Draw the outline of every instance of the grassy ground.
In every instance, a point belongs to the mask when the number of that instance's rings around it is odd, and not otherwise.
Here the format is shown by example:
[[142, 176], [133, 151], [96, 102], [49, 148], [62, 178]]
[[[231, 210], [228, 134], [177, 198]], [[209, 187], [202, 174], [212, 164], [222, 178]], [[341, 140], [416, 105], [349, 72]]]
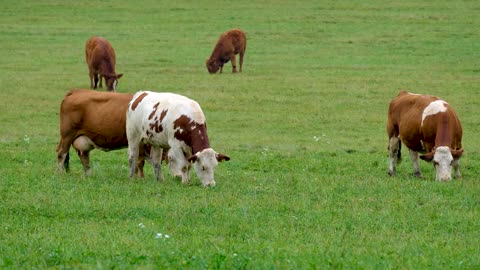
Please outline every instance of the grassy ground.
[[[480, 4], [474, 1], [321, 1], [254, 1], [250, 2], [200, 1], [110, 1], [7, 1], [2, 2], [0, 12], [0, 113], [0, 268], [7, 268], [228, 268], [285, 268], [474, 269], [480, 268], [480, 187], [478, 183], [480, 145], [478, 115], [480, 111], [480, 38], [477, 31], [480, 25]], [[117, 71], [125, 74], [118, 86], [118, 92], [135, 92], [141, 89], [181, 93], [199, 101], [207, 117], [211, 143], [216, 150], [230, 156], [233, 160], [219, 165], [216, 174], [217, 188], [202, 189], [197, 178], [187, 187], [168, 174], [164, 183], [155, 182], [151, 168], [147, 164], [145, 180], [129, 180], [126, 150], [105, 153], [97, 150], [92, 152], [93, 176], [83, 177], [80, 162], [72, 150], [71, 174], [57, 175], [55, 148], [59, 138], [58, 117], [59, 104], [68, 88], [88, 88], [89, 80], [84, 57], [84, 42], [94, 33], [110, 40], [117, 53]], [[431, 164], [420, 163], [426, 179], [419, 180], [411, 176], [412, 168], [404, 149], [405, 162], [398, 167], [396, 179], [387, 177], [387, 139], [385, 125], [388, 102], [402, 89], [441, 96], [455, 108], [463, 124], [465, 152], [460, 164], [464, 179], [445, 183], [435, 182]], [[243, 73], [232, 75], [228, 63], [223, 75], [209, 75], [204, 64], [221, 32], [239, 26], [247, 33], [248, 41]]]

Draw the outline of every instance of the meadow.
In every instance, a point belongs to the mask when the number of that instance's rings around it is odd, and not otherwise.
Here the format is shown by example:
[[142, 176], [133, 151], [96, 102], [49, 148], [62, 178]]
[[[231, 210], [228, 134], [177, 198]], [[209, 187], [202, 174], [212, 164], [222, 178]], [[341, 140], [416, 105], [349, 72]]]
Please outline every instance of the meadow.
[[[0, 269], [179, 269], [480, 269], [480, 138], [480, 35], [480, 1], [302, 1], [125, 1], [47, 1], [3, 0], [0, 7]], [[71, 173], [57, 175], [55, 149], [59, 139], [59, 105], [65, 93], [72, 88], [88, 88], [90, 83], [84, 52], [85, 41], [92, 35], [104, 36], [112, 43], [117, 55], [116, 71], [123, 74], [116, 91], [126, 93], [148, 90], [183, 94], [200, 102], [207, 119], [210, 142], [216, 151], [229, 155], [232, 160], [219, 164], [216, 173], [216, 188], [203, 188], [193, 171], [191, 185], [184, 186], [165, 169], [165, 182], [156, 182], [150, 164], [145, 165], [146, 179], [129, 179], [127, 149], [109, 152], [91, 151], [92, 175], [86, 178], [76, 152], [71, 148]], [[444, 183], [435, 181], [432, 165], [421, 161], [424, 179], [414, 178], [407, 150], [394, 178], [388, 177], [388, 140], [385, 129], [389, 101], [402, 89], [413, 92], [441, 96], [455, 109], [462, 123], [464, 154], [460, 162], [463, 178]], [[205, 63], [221, 33], [238, 26], [247, 33], [247, 47], [242, 74], [232, 74], [230, 62], [225, 65], [223, 74], [208, 75]]]

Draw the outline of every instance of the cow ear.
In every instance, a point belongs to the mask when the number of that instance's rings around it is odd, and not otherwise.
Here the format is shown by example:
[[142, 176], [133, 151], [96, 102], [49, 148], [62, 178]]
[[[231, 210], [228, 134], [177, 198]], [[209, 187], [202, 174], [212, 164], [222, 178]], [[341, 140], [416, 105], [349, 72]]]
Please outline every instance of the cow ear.
[[196, 155], [192, 155], [192, 156], [188, 158], [188, 161], [192, 163], [194, 163], [197, 159], [198, 157]]
[[453, 158], [459, 159], [462, 155], [464, 151], [463, 148], [461, 149], [453, 150], [451, 151]]
[[119, 73], [121, 74], [117, 74], [116, 77], [118, 79], [120, 79], [123, 75], [123, 73]]
[[231, 158], [227, 156], [219, 153], [217, 153], [216, 156], [217, 161], [221, 162], [224, 161], [229, 161], [230, 159]]
[[420, 156], [421, 159], [425, 161], [430, 162], [433, 160], [434, 154], [435, 152], [433, 151], [431, 152]]

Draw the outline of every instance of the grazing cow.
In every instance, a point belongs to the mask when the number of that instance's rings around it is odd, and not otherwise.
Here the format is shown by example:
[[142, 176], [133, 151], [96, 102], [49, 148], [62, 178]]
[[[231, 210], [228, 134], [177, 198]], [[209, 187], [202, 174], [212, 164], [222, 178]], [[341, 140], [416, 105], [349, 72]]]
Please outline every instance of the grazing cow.
[[238, 54], [240, 55], [239, 59], [240, 67], [239, 71], [242, 72], [243, 58], [245, 53], [246, 47], [246, 37], [244, 32], [240, 29], [233, 29], [222, 34], [219, 39], [209, 59], [207, 59], [206, 64], [209, 73], [214, 74], [220, 69], [221, 74], [223, 70], [223, 65], [230, 60], [232, 65], [232, 72], [237, 73], [235, 55]]
[[[127, 147], [128, 143], [126, 135], [126, 114], [129, 103], [133, 96], [132, 94], [128, 94], [105, 92], [98, 92], [90, 90], [80, 89], [76, 89], [68, 92], [65, 96], [60, 107], [60, 141], [57, 147], [57, 170], [61, 173], [64, 169], [69, 170], [69, 151], [71, 144], [75, 148], [83, 165], [86, 176], [90, 174], [89, 157], [89, 152], [95, 148], [105, 151], [113, 150]], [[141, 147], [141, 151], [137, 166], [138, 173], [143, 177], [143, 171], [144, 159], [149, 150], [147, 146]]]
[[413, 164], [415, 176], [422, 177], [418, 161], [418, 152], [425, 153], [419, 157], [428, 162], [432, 161], [435, 168], [436, 176], [436, 180], [447, 181], [451, 179], [451, 166], [453, 166], [456, 179], [461, 177], [459, 169], [459, 160], [462, 155], [463, 151], [461, 143], [462, 135], [462, 126], [456, 114], [448, 103], [434, 96], [413, 94], [402, 90], [391, 102], [389, 108], [388, 119], [386, 127], [389, 138], [389, 175], [394, 176], [396, 172], [396, 162], [400, 162], [401, 152], [401, 141], [405, 144], [409, 150], [411, 160]]
[[99, 80], [99, 87], [102, 88], [102, 76], [105, 80], [105, 82], [108, 91], [115, 91], [118, 81], [124, 74], [115, 74], [115, 53], [113, 48], [109, 42], [105, 38], [101, 37], [94, 36], [87, 40], [85, 48], [86, 60], [89, 70], [89, 74], [91, 85], [91, 89], [96, 89]]
[[168, 150], [168, 163], [170, 172], [174, 175], [182, 178], [182, 183], [187, 184], [189, 180], [190, 161], [192, 162], [195, 170], [203, 186], [212, 186], [216, 184], [214, 178], [214, 171], [220, 161], [229, 161], [229, 157], [215, 152], [209, 145], [205, 117], [198, 103], [186, 97], [170, 93], [158, 93], [147, 91], [140, 91], [135, 94], [128, 107], [126, 127], [129, 149], [130, 176], [134, 175], [136, 161], [139, 149], [139, 144], [146, 143], [151, 145], [151, 151], [152, 161], [157, 179], [163, 179], [161, 164], [157, 161], [162, 159], [163, 149]]

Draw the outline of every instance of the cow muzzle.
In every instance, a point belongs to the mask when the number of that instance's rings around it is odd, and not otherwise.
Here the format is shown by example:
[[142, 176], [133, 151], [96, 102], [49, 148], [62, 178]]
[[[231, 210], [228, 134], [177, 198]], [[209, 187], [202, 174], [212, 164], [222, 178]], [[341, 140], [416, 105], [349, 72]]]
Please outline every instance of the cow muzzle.
[[212, 181], [209, 181], [202, 183], [203, 187], [215, 187], [216, 183], [214, 180], [210, 180]]

